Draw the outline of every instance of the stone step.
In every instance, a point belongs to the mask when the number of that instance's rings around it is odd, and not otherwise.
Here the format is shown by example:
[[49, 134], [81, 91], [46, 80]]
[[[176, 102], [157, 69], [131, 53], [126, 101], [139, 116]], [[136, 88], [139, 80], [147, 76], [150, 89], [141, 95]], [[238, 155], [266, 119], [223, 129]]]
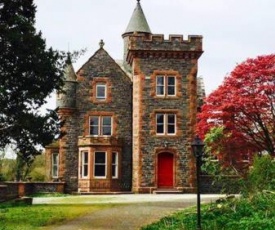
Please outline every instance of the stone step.
[[134, 194], [131, 192], [99, 192], [95, 191], [93, 192], [74, 192], [71, 194], [76, 195], [112, 195], [127, 194]]
[[159, 190], [155, 190], [154, 189], [153, 194], [182, 194], [182, 191], [175, 189], [157, 189]]

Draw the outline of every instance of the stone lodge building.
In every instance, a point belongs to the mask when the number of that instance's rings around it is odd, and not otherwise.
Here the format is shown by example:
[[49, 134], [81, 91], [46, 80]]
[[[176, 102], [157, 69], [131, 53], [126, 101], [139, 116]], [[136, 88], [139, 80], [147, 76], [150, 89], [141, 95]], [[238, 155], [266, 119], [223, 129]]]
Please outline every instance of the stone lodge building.
[[165, 40], [163, 35], [152, 33], [145, 17], [139, 0], [130, 21], [122, 37], [124, 41], [123, 62], [117, 63], [106, 51], [102, 40], [99, 48], [95, 53], [76, 73], [71, 63], [68, 64], [65, 74], [64, 92], [57, 95], [58, 114], [66, 121], [63, 130], [67, 133], [58, 142], [50, 145], [46, 148], [46, 162], [48, 179], [52, 181], [63, 180], [66, 184], [66, 192], [75, 192], [88, 193], [132, 191], [138, 193], [149, 193], [162, 189], [186, 192], [193, 192], [196, 184], [195, 177], [195, 162], [190, 145], [194, 137], [197, 110], [200, 98], [204, 94], [201, 79], [197, 77], [198, 60], [202, 53], [202, 36], [189, 36], [185, 40], [182, 35], [169, 35], [169, 39]]

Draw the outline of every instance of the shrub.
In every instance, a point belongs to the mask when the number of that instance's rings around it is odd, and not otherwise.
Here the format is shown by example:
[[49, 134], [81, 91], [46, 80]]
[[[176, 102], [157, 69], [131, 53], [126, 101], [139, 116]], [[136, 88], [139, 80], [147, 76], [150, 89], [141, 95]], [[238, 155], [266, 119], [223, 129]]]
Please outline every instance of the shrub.
[[254, 159], [253, 164], [249, 171], [247, 176], [245, 179], [244, 184], [243, 193], [247, 195], [248, 194], [252, 195], [258, 192], [262, 192], [264, 190], [269, 190], [274, 191], [275, 189], [275, 160], [269, 155], [265, 155], [261, 156], [256, 156]]

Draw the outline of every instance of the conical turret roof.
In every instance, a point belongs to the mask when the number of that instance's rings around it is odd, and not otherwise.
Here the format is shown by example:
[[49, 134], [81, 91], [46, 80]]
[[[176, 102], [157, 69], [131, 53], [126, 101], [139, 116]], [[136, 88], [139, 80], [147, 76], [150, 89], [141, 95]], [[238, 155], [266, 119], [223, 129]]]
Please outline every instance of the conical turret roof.
[[76, 75], [72, 64], [71, 57], [70, 53], [69, 52], [67, 57], [66, 64], [64, 71], [65, 82], [66, 81], [76, 81]]
[[136, 8], [135, 8], [133, 13], [126, 30], [124, 34], [128, 33], [139, 32], [147, 33], [151, 33], [151, 31], [146, 19], [145, 15], [144, 14], [140, 4], [140, 0], [138, 0]]

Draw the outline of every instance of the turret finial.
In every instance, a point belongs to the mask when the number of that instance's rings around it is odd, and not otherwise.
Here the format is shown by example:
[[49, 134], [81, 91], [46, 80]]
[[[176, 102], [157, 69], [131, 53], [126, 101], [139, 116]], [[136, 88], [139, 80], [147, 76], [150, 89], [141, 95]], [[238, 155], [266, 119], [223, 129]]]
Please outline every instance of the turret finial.
[[101, 39], [99, 44], [101, 49], [102, 49], [105, 44], [102, 39]]
[[137, 0], [138, 4], [140, 1], [141, 0]]

